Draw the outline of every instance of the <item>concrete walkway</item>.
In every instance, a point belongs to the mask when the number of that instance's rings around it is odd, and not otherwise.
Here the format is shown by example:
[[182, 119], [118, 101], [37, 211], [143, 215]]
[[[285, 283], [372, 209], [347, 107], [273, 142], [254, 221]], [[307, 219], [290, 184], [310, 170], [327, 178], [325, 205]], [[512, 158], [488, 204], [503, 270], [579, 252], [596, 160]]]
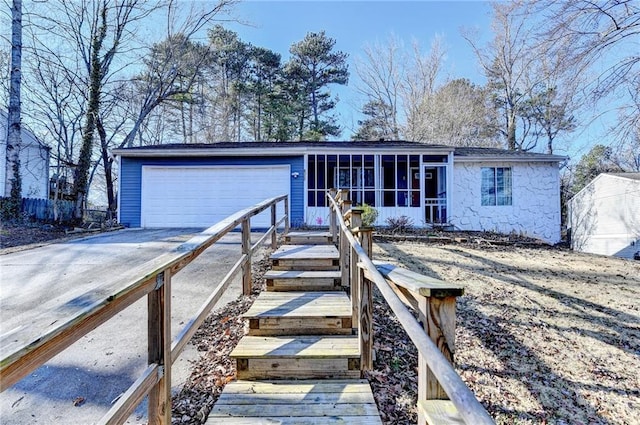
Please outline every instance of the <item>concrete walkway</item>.
[[[146, 365], [146, 297], [86, 336], [11, 388], [0, 394], [0, 424], [94, 424], [108, 411], [112, 404], [142, 372]], [[0, 335], [10, 334], [29, 324], [44, 308], [58, 306], [100, 285], [103, 277], [112, 276], [150, 260], [176, 247], [201, 230], [199, 229], [132, 229], [89, 237], [0, 256]], [[231, 233], [202, 254], [199, 258], [172, 278], [172, 335], [176, 335], [189, 318], [194, 314], [219, 281], [240, 257], [240, 233]], [[189, 360], [198, 356], [190, 344], [174, 366], [172, 385], [176, 392], [189, 374]], [[217, 308], [238, 297], [242, 291], [238, 277], [217, 305]], [[130, 419], [129, 423], [146, 423], [146, 409], [142, 406]], [[74, 406], [74, 400], [82, 402]]]

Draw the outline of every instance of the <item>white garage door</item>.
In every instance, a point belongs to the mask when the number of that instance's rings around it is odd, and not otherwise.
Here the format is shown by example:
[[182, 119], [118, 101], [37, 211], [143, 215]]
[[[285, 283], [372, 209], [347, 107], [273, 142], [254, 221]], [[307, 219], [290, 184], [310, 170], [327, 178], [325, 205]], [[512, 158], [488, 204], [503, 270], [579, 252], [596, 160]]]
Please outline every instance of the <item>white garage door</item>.
[[[290, 185], [290, 165], [278, 165], [276, 166], [245, 166], [176, 167], [144, 166], [142, 170], [141, 203], [141, 227], [208, 227], [236, 212], [271, 197], [289, 193]], [[252, 227], [270, 227], [270, 211], [268, 210], [251, 219]], [[279, 203], [278, 217], [282, 216], [282, 203]]]

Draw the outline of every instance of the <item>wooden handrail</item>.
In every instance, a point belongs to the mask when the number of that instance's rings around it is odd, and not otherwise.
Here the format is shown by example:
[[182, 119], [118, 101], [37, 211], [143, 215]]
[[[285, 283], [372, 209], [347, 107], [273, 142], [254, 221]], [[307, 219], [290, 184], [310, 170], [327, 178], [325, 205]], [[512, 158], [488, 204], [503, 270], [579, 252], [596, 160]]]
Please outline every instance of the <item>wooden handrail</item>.
[[[336, 213], [337, 225], [341, 237], [346, 237], [353, 251], [358, 257], [358, 266], [364, 270], [379, 290], [394, 313], [421, 355], [425, 358], [428, 366], [463, 419], [468, 424], [496, 424], [486, 410], [479, 402], [435, 344], [426, 334], [418, 322], [389, 285], [386, 280], [379, 272], [358, 241], [347, 227], [341, 213]], [[334, 198], [327, 194], [330, 208], [335, 211], [341, 210]]]
[[[108, 280], [99, 287], [77, 297], [82, 303], [71, 303], [36, 317], [29, 326], [4, 335], [0, 341], [0, 392], [5, 390], [84, 336], [144, 296], [148, 295], [149, 323], [149, 365], [142, 376], [138, 379], [103, 418], [100, 423], [122, 423], [145, 396], [149, 395], [149, 423], [171, 424], [171, 409], [166, 406], [170, 401], [170, 388], [171, 366], [240, 269], [244, 271], [243, 292], [248, 295], [251, 289], [250, 275], [251, 257], [257, 246], [271, 236], [273, 241], [279, 225], [284, 222], [285, 230], [289, 228], [288, 205], [288, 195], [282, 195], [264, 201], [236, 213], [217, 223], [171, 251]], [[239, 225], [243, 231], [243, 254], [195, 315], [179, 333], [173, 342], [170, 341], [170, 322], [171, 277], [186, 266], [208, 248]], [[272, 209], [271, 226], [257, 244], [249, 245], [250, 218], [269, 208]], [[276, 222], [275, 206], [280, 202], [284, 202], [284, 216]]]

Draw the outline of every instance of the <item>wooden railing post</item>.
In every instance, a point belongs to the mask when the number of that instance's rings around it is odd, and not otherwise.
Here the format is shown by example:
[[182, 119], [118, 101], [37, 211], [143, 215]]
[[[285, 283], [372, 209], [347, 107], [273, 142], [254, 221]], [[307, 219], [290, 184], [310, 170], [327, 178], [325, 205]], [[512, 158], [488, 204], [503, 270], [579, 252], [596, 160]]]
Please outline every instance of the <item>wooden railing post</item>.
[[[360, 277], [361, 271], [357, 265], [358, 259], [358, 255], [352, 247], [350, 258], [350, 292], [352, 304], [352, 323], [355, 328], [359, 328], [360, 315], [359, 302]], [[362, 210], [355, 208], [351, 210], [350, 224], [350, 228], [352, 232], [360, 227], [362, 222], [361, 217]]]
[[274, 230], [271, 236], [271, 249], [275, 250], [276, 248], [277, 250], [277, 226], [276, 228], [277, 219], [276, 208], [277, 204], [274, 203], [271, 207], [271, 226]]
[[[339, 240], [340, 261], [341, 279], [341, 283], [343, 287], [349, 287], [350, 272], [349, 274], [350, 267], [350, 263], [349, 259], [350, 257], [351, 247], [349, 241], [341, 232]], [[343, 200], [341, 206], [341, 212], [343, 216], [351, 209], [351, 200]]]
[[171, 419], [171, 312], [171, 279], [170, 272], [168, 269], [156, 276], [156, 288], [148, 294], [148, 364], [157, 364], [162, 374], [158, 382], [149, 393], [148, 414], [149, 424], [158, 425], [171, 425]]
[[252, 286], [251, 263], [251, 242], [250, 219], [247, 218], [243, 220], [241, 225], [242, 239], [241, 247], [243, 256], [246, 256], [242, 269], [242, 277], [243, 295], [250, 295]]
[[[456, 296], [447, 295], [442, 297], [428, 296], [419, 296], [418, 301], [419, 319], [429, 337], [436, 345], [453, 367], [454, 361], [455, 344], [456, 308]], [[418, 362], [418, 400], [432, 400], [436, 399], [447, 400], [447, 395], [428, 366], [425, 358], [419, 353]], [[425, 422], [425, 418], [419, 417], [419, 424]], [[418, 408], [420, 417], [423, 412]]]
[[289, 233], [290, 225], [289, 204], [289, 199], [287, 195], [284, 200], [284, 213], [286, 218], [285, 219], [285, 227], [284, 232], [285, 234]]
[[[330, 208], [330, 231], [333, 243], [336, 244], [338, 239], [337, 234], [338, 236], [337, 225], [337, 219], [336, 217], [337, 211], [334, 210], [334, 208]], [[336, 197], [338, 190], [334, 188], [329, 189], [329, 194], [333, 200]], [[330, 202], [328, 205], [331, 206]]]
[[340, 203], [344, 201], [348, 201], [349, 199], [349, 190], [347, 189], [341, 189], [340, 192]]
[[[360, 338], [361, 370], [373, 370], [373, 305], [372, 282], [368, 279], [364, 277], [364, 271], [360, 270], [359, 304], [360, 306], [359, 332]], [[373, 229], [360, 227], [359, 234], [360, 244], [369, 258], [372, 256], [372, 239]]]

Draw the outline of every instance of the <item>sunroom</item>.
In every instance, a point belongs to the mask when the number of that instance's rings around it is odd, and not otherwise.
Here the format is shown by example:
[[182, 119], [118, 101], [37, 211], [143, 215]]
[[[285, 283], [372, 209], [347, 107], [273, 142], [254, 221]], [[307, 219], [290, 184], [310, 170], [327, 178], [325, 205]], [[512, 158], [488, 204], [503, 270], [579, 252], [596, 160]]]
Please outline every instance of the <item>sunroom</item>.
[[327, 223], [329, 211], [326, 205], [325, 191], [330, 188], [349, 189], [351, 201], [357, 206], [366, 204], [375, 208], [378, 212], [378, 225], [383, 225], [388, 218], [409, 217], [415, 225], [445, 226], [448, 222], [449, 199], [453, 157], [452, 151], [430, 154], [413, 153], [375, 154], [366, 152], [345, 154], [341, 153], [319, 153], [306, 155], [307, 174], [306, 207], [306, 224], [313, 226], [321, 226]]

